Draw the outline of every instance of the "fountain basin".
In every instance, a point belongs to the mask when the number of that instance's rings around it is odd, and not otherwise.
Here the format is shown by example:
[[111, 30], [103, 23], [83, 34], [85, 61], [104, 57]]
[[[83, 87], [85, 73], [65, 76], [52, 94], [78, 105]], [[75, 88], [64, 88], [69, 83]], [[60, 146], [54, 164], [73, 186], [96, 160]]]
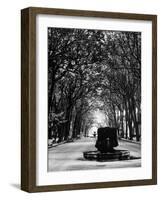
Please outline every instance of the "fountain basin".
[[108, 161], [123, 160], [129, 160], [130, 158], [130, 152], [127, 150], [114, 150], [110, 152], [105, 152], [105, 153], [98, 151], [91, 151], [83, 152], [83, 155], [85, 159], [90, 160], [104, 161]]

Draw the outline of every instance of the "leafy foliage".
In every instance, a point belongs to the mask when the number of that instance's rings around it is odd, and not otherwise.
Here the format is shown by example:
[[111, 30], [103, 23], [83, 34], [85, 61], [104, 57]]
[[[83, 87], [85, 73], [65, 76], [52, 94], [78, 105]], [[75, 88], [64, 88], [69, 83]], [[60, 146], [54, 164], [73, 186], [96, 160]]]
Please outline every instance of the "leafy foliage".
[[88, 130], [93, 123], [92, 112], [97, 109], [104, 110], [107, 116], [109, 126], [116, 126], [120, 128], [122, 137], [130, 137], [131, 140], [135, 134], [139, 141], [140, 135], [139, 128], [141, 108], [140, 109], [141, 99], [141, 34], [137, 32], [104, 31], [98, 30], [75, 29], [55, 28], [48, 28], [48, 97], [49, 137], [59, 138], [59, 141], [65, 140], [71, 137], [76, 137], [81, 134], [87, 135]]

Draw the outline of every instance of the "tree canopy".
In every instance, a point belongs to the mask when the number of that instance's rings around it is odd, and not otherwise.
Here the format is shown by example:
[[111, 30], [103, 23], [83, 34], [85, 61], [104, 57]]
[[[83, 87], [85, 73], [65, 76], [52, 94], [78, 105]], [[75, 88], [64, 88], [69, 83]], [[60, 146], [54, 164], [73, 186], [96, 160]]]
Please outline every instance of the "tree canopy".
[[48, 28], [48, 116], [49, 128], [48, 130], [49, 138], [54, 138], [59, 141], [66, 140], [69, 138], [76, 138], [81, 135], [87, 136], [89, 128], [95, 123], [92, 113], [98, 109], [103, 111], [107, 118], [107, 125], [119, 128], [121, 137], [125, 137], [140, 139], [141, 97], [141, 33], [135, 32], [110, 31], [100, 30], [75, 29], [57, 28]]

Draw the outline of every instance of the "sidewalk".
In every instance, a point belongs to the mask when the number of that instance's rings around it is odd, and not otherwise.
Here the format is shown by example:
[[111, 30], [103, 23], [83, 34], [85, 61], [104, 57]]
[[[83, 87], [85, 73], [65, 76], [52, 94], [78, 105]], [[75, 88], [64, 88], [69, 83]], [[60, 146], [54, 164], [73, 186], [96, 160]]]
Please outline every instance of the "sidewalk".
[[129, 140], [130, 139], [120, 138], [118, 139], [124, 141], [137, 144], [141, 145], [141, 141]]
[[58, 143], [55, 143], [57, 142], [49, 144], [49, 141], [48, 144], [48, 149], [53, 148], [51, 147], [56, 147], [62, 144], [73, 142], [74, 142], [74, 140], [70, 141], [71, 140], [65, 140], [67, 141], [63, 141]]

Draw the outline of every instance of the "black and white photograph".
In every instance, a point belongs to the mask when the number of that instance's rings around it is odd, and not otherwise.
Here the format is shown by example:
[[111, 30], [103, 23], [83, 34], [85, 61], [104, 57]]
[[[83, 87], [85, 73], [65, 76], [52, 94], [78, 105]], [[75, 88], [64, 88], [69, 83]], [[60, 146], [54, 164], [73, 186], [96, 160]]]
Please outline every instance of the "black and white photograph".
[[141, 167], [141, 72], [141, 32], [134, 32], [106, 30], [79, 29], [73, 28], [64, 28], [48, 27], [48, 122], [48, 171], [92, 170], [99, 169], [128, 168]]

